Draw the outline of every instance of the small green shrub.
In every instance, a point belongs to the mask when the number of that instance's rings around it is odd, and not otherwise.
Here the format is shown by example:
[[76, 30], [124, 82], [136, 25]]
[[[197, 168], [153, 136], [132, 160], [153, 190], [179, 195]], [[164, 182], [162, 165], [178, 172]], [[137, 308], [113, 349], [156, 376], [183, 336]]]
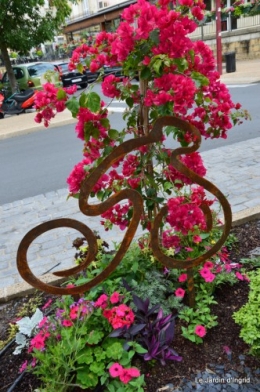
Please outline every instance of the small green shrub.
[[250, 279], [250, 289], [248, 301], [245, 305], [241, 307], [238, 311], [233, 314], [234, 321], [242, 327], [241, 329], [240, 336], [246, 343], [251, 346], [250, 353], [256, 356], [260, 357], [260, 298], [260, 269], [248, 274]]

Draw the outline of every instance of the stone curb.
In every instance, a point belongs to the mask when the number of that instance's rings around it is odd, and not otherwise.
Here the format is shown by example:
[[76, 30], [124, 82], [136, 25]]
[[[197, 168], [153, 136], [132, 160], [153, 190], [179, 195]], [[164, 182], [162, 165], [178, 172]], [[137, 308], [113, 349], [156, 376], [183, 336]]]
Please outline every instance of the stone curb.
[[[0, 140], [3, 140], [14, 137], [29, 134], [34, 132], [43, 131], [44, 131], [45, 128], [43, 129], [42, 125], [36, 125], [28, 128], [17, 130], [8, 130], [1, 134], [1, 131], [0, 134]], [[60, 126], [64, 125], [71, 124], [75, 123], [76, 120], [72, 118], [68, 119], [61, 119], [57, 122], [50, 125], [48, 128], [49, 129]], [[5, 119], [1, 120], [0, 121], [5, 121], [3, 120]]]
[[[23, 296], [33, 293], [36, 289], [31, 286], [27, 283], [20, 283], [0, 289], [0, 303], [5, 303], [12, 299]], [[240, 225], [260, 218], [260, 205], [257, 206], [234, 214], [233, 215], [232, 228]], [[41, 278], [44, 283], [50, 283], [55, 286], [65, 281], [68, 278], [58, 278], [51, 274], [47, 274], [41, 277]]]

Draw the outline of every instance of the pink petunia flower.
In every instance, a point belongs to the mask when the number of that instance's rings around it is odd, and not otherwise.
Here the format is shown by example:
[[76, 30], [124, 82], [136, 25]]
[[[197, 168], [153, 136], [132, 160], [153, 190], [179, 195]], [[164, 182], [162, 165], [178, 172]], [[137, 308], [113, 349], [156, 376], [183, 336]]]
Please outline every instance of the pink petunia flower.
[[115, 363], [109, 368], [109, 372], [112, 378], [113, 376], [114, 378], [119, 376], [123, 370], [123, 368], [119, 363]]
[[26, 360], [21, 366], [19, 370], [20, 374], [21, 373], [26, 370], [26, 369], [28, 365], [28, 361]]
[[65, 327], [68, 327], [73, 326], [73, 322], [70, 320], [65, 319], [65, 320], [62, 321], [62, 325]]
[[185, 293], [185, 290], [181, 288], [178, 288], [175, 292], [175, 296], [180, 297], [184, 297]]
[[203, 240], [202, 239], [199, 235], [194, 235], [192, 239], [194, 243], [198, 244], [199, 243]]
[[215, 279], [215, 275], [211, 273], [209, 274], [205, 277], [205, 281], [209, 283], [213, 281]]
[[125, 384], [127, 384], [130, 380], [131, 382], [132, 377], [130, 373], [129, 374], [129, 369], [123, 369], [119, 376], [120, 381], [124, 383]]
[[202, 338], [203, 337], [206, 335], [206, 329], [205, 327], [201, 325], [197, 325], [195, 328], [195, 334]]
[[136, 368], [131, 368], [127, 369], [129, 374], [133, 377], [139, 377], [140, 375], [140, 371]]
[[199, 272], [201, 276], [205, 279], [205, 277], [206, 277], [211, 274], [210, 270], [207, 268], [203, 267]]
[[108, 297], [106, 294], [102, 294], [97, 300], [94, 305], [96, 307], [102, 307], [100, 308], [105, 309], [107, 307], [107, 303]]
[[113, 304], [115, 304], [119, 302], [120, 298], [120, 294], [118, 292], [114, 292], [110, 297], [110, 302]]
[[235, 274], [238, 279], [240, 280], [244, 280], [244, 279], [243, 275], [239, 272], [236, 272]]
[[215, 275], [211, 272], [209, 268], [205, 268], [205, 265], [199, 272], [202, 277], [203, 277], [206, 282], [211, 282], [215, 279]]
[[212, 261], [208, 261], [204, 263], [203, 267], [208, 269], [212, 269], [214, 267], [214, 263], [210, 262]]
[[49, 299], [44, 305], [42, 308], [42, 310], [43, 310], [49, 307], [53, 301], [52, 299]]
[[185, 282], [187, 279], [187, 274], [184, 273], [180, 275], [178, 279], [179, 282]]

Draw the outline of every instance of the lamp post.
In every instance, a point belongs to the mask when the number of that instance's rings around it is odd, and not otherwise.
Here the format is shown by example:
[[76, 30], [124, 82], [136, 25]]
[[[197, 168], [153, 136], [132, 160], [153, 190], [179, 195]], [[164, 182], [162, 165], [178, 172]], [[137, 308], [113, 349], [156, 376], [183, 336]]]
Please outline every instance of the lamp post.
[[217, 71], [218, 71], [221, 76], [222, 74], [222, 52], [221, 33], [221, 11], [220, 0], [216, 0], [216, 34], [217, 60]]

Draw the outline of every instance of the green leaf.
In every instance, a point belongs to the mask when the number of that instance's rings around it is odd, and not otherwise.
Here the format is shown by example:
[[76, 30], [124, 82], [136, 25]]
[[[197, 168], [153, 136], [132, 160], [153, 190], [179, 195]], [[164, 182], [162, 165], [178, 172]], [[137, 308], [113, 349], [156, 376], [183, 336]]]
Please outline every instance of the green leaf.
[[140, 74], [140, 78], [142, 79], [146, 79], [144, 80], [151, 78], [152, 75], [150, 69], [147, 67], [146, 67], [142, 69]]
[[192, 79], [194, 79], [196, 83], [199, 87], [204, 86], [208, 86], [209, 84], [209, 79], [200, 73], [198, 72], [192, 72], [191, 75]]
[[93, 356], [92, 349], [89, 347], [85, 347], [84, 349], [80, 351], [79, 356], [77, 360], [78, 363], [81, 364], [86, 363], [84, 364], [89, 364], [93, 362]]
[[129, 97], [126, 99], [126, 103], [131, 109], [133, 106], [134, 102], [133, 98]]
[[188, 63], [186, 59], [182, 58], [178, 58], [174, 60], [175, 64], [178, 66], [178, 70], [181, 72], [184, 72], [188, 67]]
[[94, 387], [98, 384], [99, 379], [97, 375], [97, 374], [88, 371], [87, 372], [85, 368], [77, 370], [77, 382], [81, 383], [85, 387], [89, 388]]
[[77, 67], [76, 67], [79, 72], [82, 73], [83, 73], [84, 69], [84, 67], [82, 63], [77, 64]]
[[91, 93], [82, 93], [80, 97], [79, 102], [80, 106], [83, 107], [88, 108], [90, 111], [95, 113], [99, 111], [100, 109], [100, 104], [101, 100], [99, 95], [98, 94], [94, 92], [89, 92]]
[[196, 336], [194, 335], [190, 335], [188, 339], [193, 342], [197, 341], [196, 340]]
[[116, 392], [116, 391], [113, 385], [111, 383], [107, 385], [107, 387], [109, 392]]
[[135, 347], [135, 351], [140, 354], [148, 353], [147, 352], [147, 350], [140, 345], [139, 345]]
[[107, 357], [113, 359], [120, 359], [124, 350], [123, 349], [122, 344], [118, 342], [116, 342], [112, 344], [107, 348], [106, 353]]
[[86, 342], [86, 343], [91, 344], [95, 344], [99, 343], [102, 339], [104, 335], [105, 334], [101, 332], [96, 330], [92, 330], [87, 337]]
[[156, 30], [151, 31], [149, 35], [149, 37], [153, 43], [155, 43], [157, 46], [159, 43], [159, 33], [160, 33], [159, 29], [154, 29]]
[[115, 140], [119, 137], [119, 133], [118, 131], [114, 129], [110, 129], [108, 132], [108, 136], [113, 140]]
[[65, 104], [69, 111], [70, 110], [71, 112], [73, 117], [75, 118], [78, 112], [80, 106], [78, 100], [77, 101], [76, 97], [72, 97], [71, 99], [66, 102], [66, 104]]
[[93, 362], [89, 367], [89, 368], [92, 372], [96, 374], [100, 377], [101, 377], [103, 373], [104, 375], [105, 369], [105, 364], [101, 362]]
[[108, 128], [110, 127], [110, 123], [108, 118], [102, 118], [100, 121], [103, 127]]
[[101, 101], [100, 97], [97, 93], [93, 92], [90, 92], [88, 95], [88, 105], [87, 107], [94, 113], [99, 111], [100, 109], [100, 105]]
[[62, 100], [66, 98], [66, 93], [63, 89], [59, 89], [57, 93], [57, 98], [58, 100]]
[[165, 183], [163, 184], [163, 188], [165, 191], [169, 191], [167, 190], [172, 189], [172, 183], [169, 181], [165, 181]]
[[153, 64], [153, 68], [158, 75], [160, 74], [160, 72], [162, 64], [162, 60], [160, 59], [156, 59], [156, 60]]

